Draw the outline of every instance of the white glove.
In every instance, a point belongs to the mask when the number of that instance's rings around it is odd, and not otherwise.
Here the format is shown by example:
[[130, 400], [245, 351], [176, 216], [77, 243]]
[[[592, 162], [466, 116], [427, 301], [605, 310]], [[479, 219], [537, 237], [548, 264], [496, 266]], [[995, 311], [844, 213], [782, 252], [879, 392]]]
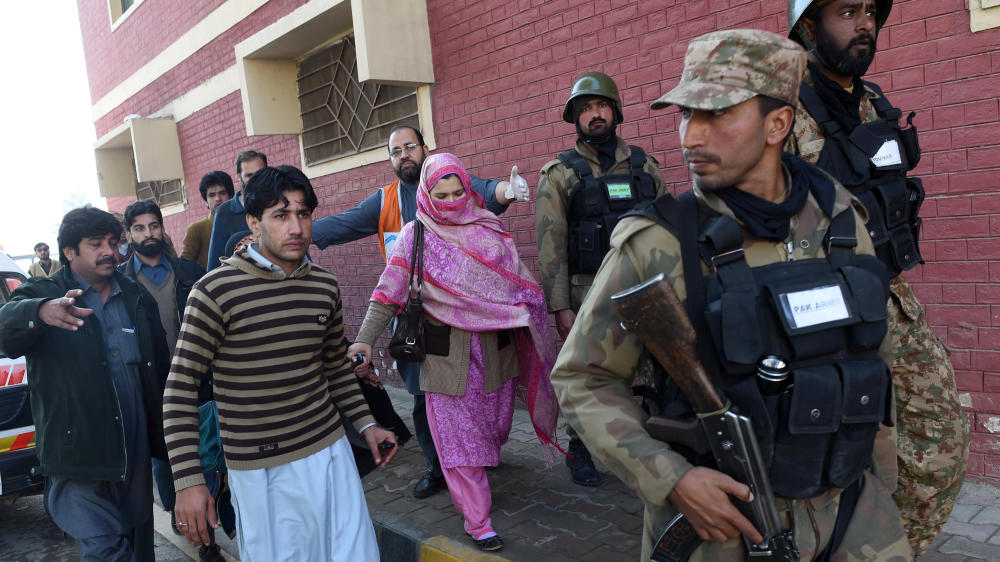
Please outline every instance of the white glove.
[[511, 202], [515, 200], [525, 202], [530, 201], [530, 193], [528, 184], [518, 173], [518, 166], [514, 165], [511, 171], [510, 180], [505, 192], [505, 197]]

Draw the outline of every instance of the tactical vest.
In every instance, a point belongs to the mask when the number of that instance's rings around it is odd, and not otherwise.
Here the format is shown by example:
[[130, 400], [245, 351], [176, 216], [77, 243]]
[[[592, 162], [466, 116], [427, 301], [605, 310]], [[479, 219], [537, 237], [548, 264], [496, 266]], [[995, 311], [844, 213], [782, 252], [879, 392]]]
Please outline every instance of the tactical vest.
[[[889, 424], [891, 412], [891, 382], [888, 367], [876, 353], [887, 331], [888, 276], [882, 262], [874, 256], [855, 255], [855, 220], [850, 208], [840, 213], [832, 221], [824, 240], [827, 257], [774, 263], [750, 268], [744, 256], [742, 231], [734, 218], [715, 214], [697, 204], [691, 191], [676, 199], [662, 197], [635, 213], [657, 221], [680, 239], [688, 298], [684, 302], [697, 334], [698, 352], [703, 365], [734, 406], [751, 419], [776, 495], [788, 498], [810, 498], [832, 487], [845, 488], [857, 480], [871, 463], [873, 444], [881, 421]], [[789, 383], [776, 393], [762, 391], [756, 374], [759, 361], [770, 354], [783, 358], [790, 368]], [[665, 374], [658, 383], [656, 407], [661, 415], [684, 418], [692, 414], [687, 402]], [[712, 463], [689, 454], [688, 458], [699, 465]], [[711, 272], [703, 278], [701, 264], [706, 264]]]
[[651, 201], [657, 196], [654, 178], [643, 169], [648, 157], [640, 147], [630, 146], [630, 173], [595, 177], [588, 162], [574, 150], [565, 151], [557, 157], [563, 165], [575, 171], [579, 181], [570, 189], [568, 219], [569, 250], [568, 265], [570, 274], [595, 274], [610, 248], [610, 235], [622, 214], [641, 203]]
[[823, 131], [825, 142], [816, 165], [829, 173], [861, 200], [870, 215], [867, 227], [878, 254], [893, 277], [923, 262], [918, 247], [921, 220], [918, 215], [925, 193], [920, 179], [907, 177], [907, 172], [916, 167], [921, 155], [916, 129], [912, 124], [914, 112], [907, 117], [907, 129], [900, 128], [901, 111], [891, 105], [877, 85], [869, 82], [862, 83], [879, 95], [871, 100], [880, 119], [873, 122], [861, 124], [852, 131], [844, 131], [810, 85], [802, 82], [798, 98]]

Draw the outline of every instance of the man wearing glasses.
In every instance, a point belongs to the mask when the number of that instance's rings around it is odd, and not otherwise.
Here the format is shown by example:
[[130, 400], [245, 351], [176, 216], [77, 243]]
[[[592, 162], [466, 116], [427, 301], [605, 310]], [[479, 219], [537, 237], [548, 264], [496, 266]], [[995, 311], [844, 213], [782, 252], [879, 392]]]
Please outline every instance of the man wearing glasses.
[[40, 242], [34, 246], [34, 251], [38, 260], [30, 265], [28, 271], [30, 277], [41, 277], [48, 278], [62, 267], [58, 260], [51, 260], [49, 247], [45, 242]]
[[[415, 219], [417, 186], [423, 162], [429, 150], [420, 131], [410, 126], [397, 126], [390, 132], [388, 150], [393, 170], [398, 179], [374, 192], [353, 208], [343, 213], [318, 219], [313, 223], [313, 241], [320, 249], [357, 240], [377, 233], [380, 249], [385, 260], [405, 223]], [[414, 399], [413, 415], [415, 432], [427, 464], [427, 472], [417, 483], [413, 491], [414, 497], [422, 499], [430, 496], [446, 487], [443, 475], [427, 423], [423, 392], [419, 388], [420, 363], [397, 362], [397, 367]], [[499, 216], [512, 201], [529, 201], [529, 190], [526, 182], [518, 174], [514, 165], [509, 181], [487, 180], [472, 176], [472, 188], [484, 197], [488, 209]]]

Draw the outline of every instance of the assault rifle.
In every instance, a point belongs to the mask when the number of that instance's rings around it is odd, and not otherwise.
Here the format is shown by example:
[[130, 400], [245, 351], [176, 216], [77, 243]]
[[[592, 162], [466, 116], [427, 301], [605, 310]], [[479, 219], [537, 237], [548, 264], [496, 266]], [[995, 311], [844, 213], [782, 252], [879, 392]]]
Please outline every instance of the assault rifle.
[[[654, 278], [612, 296], [623, 320], [622, 326], [638, 336], [657, 361], [661, 364], [690, 403], [704, 432], [704, 441], [685, 432], [683, 423], [654, 416], [647, 421], [647, 428], [654, 437], [669, 442], [681, 442], [696, 449], [706, 441], [714, 457], [719, 471], [750, 487], [754, 499], [748, 503], [734, 498], [734, 504], [753, 524], [763, 537], [762, 544], [755, 544], [743, 536], [748, 560], [797, 562], [800, 556], [794, 542], [792, 530], [784, 528], [760, 450], [749, 418], [732, 410], [730, 404], [711, 380], [697, 356], [694, 330], [672, 287], [662, 273]], [[682, 514], [678, 514], [668, 525], [657, 541], [651, 558], [653, 562], [685, 562], [701, 541], [693, 526]]]

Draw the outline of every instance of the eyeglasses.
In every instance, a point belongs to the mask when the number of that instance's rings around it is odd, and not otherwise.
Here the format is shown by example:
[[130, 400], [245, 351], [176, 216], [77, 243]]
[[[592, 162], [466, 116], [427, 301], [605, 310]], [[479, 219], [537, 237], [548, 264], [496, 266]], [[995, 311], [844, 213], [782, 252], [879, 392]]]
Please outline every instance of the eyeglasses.
[[397, 147], [389, 151], [391, 158], [396, 159], [400, 158], [405, 150], [408, 155], [415, 152], [419, 146], [418, 144], [410, 142], [405, 144], [401, 147]]

